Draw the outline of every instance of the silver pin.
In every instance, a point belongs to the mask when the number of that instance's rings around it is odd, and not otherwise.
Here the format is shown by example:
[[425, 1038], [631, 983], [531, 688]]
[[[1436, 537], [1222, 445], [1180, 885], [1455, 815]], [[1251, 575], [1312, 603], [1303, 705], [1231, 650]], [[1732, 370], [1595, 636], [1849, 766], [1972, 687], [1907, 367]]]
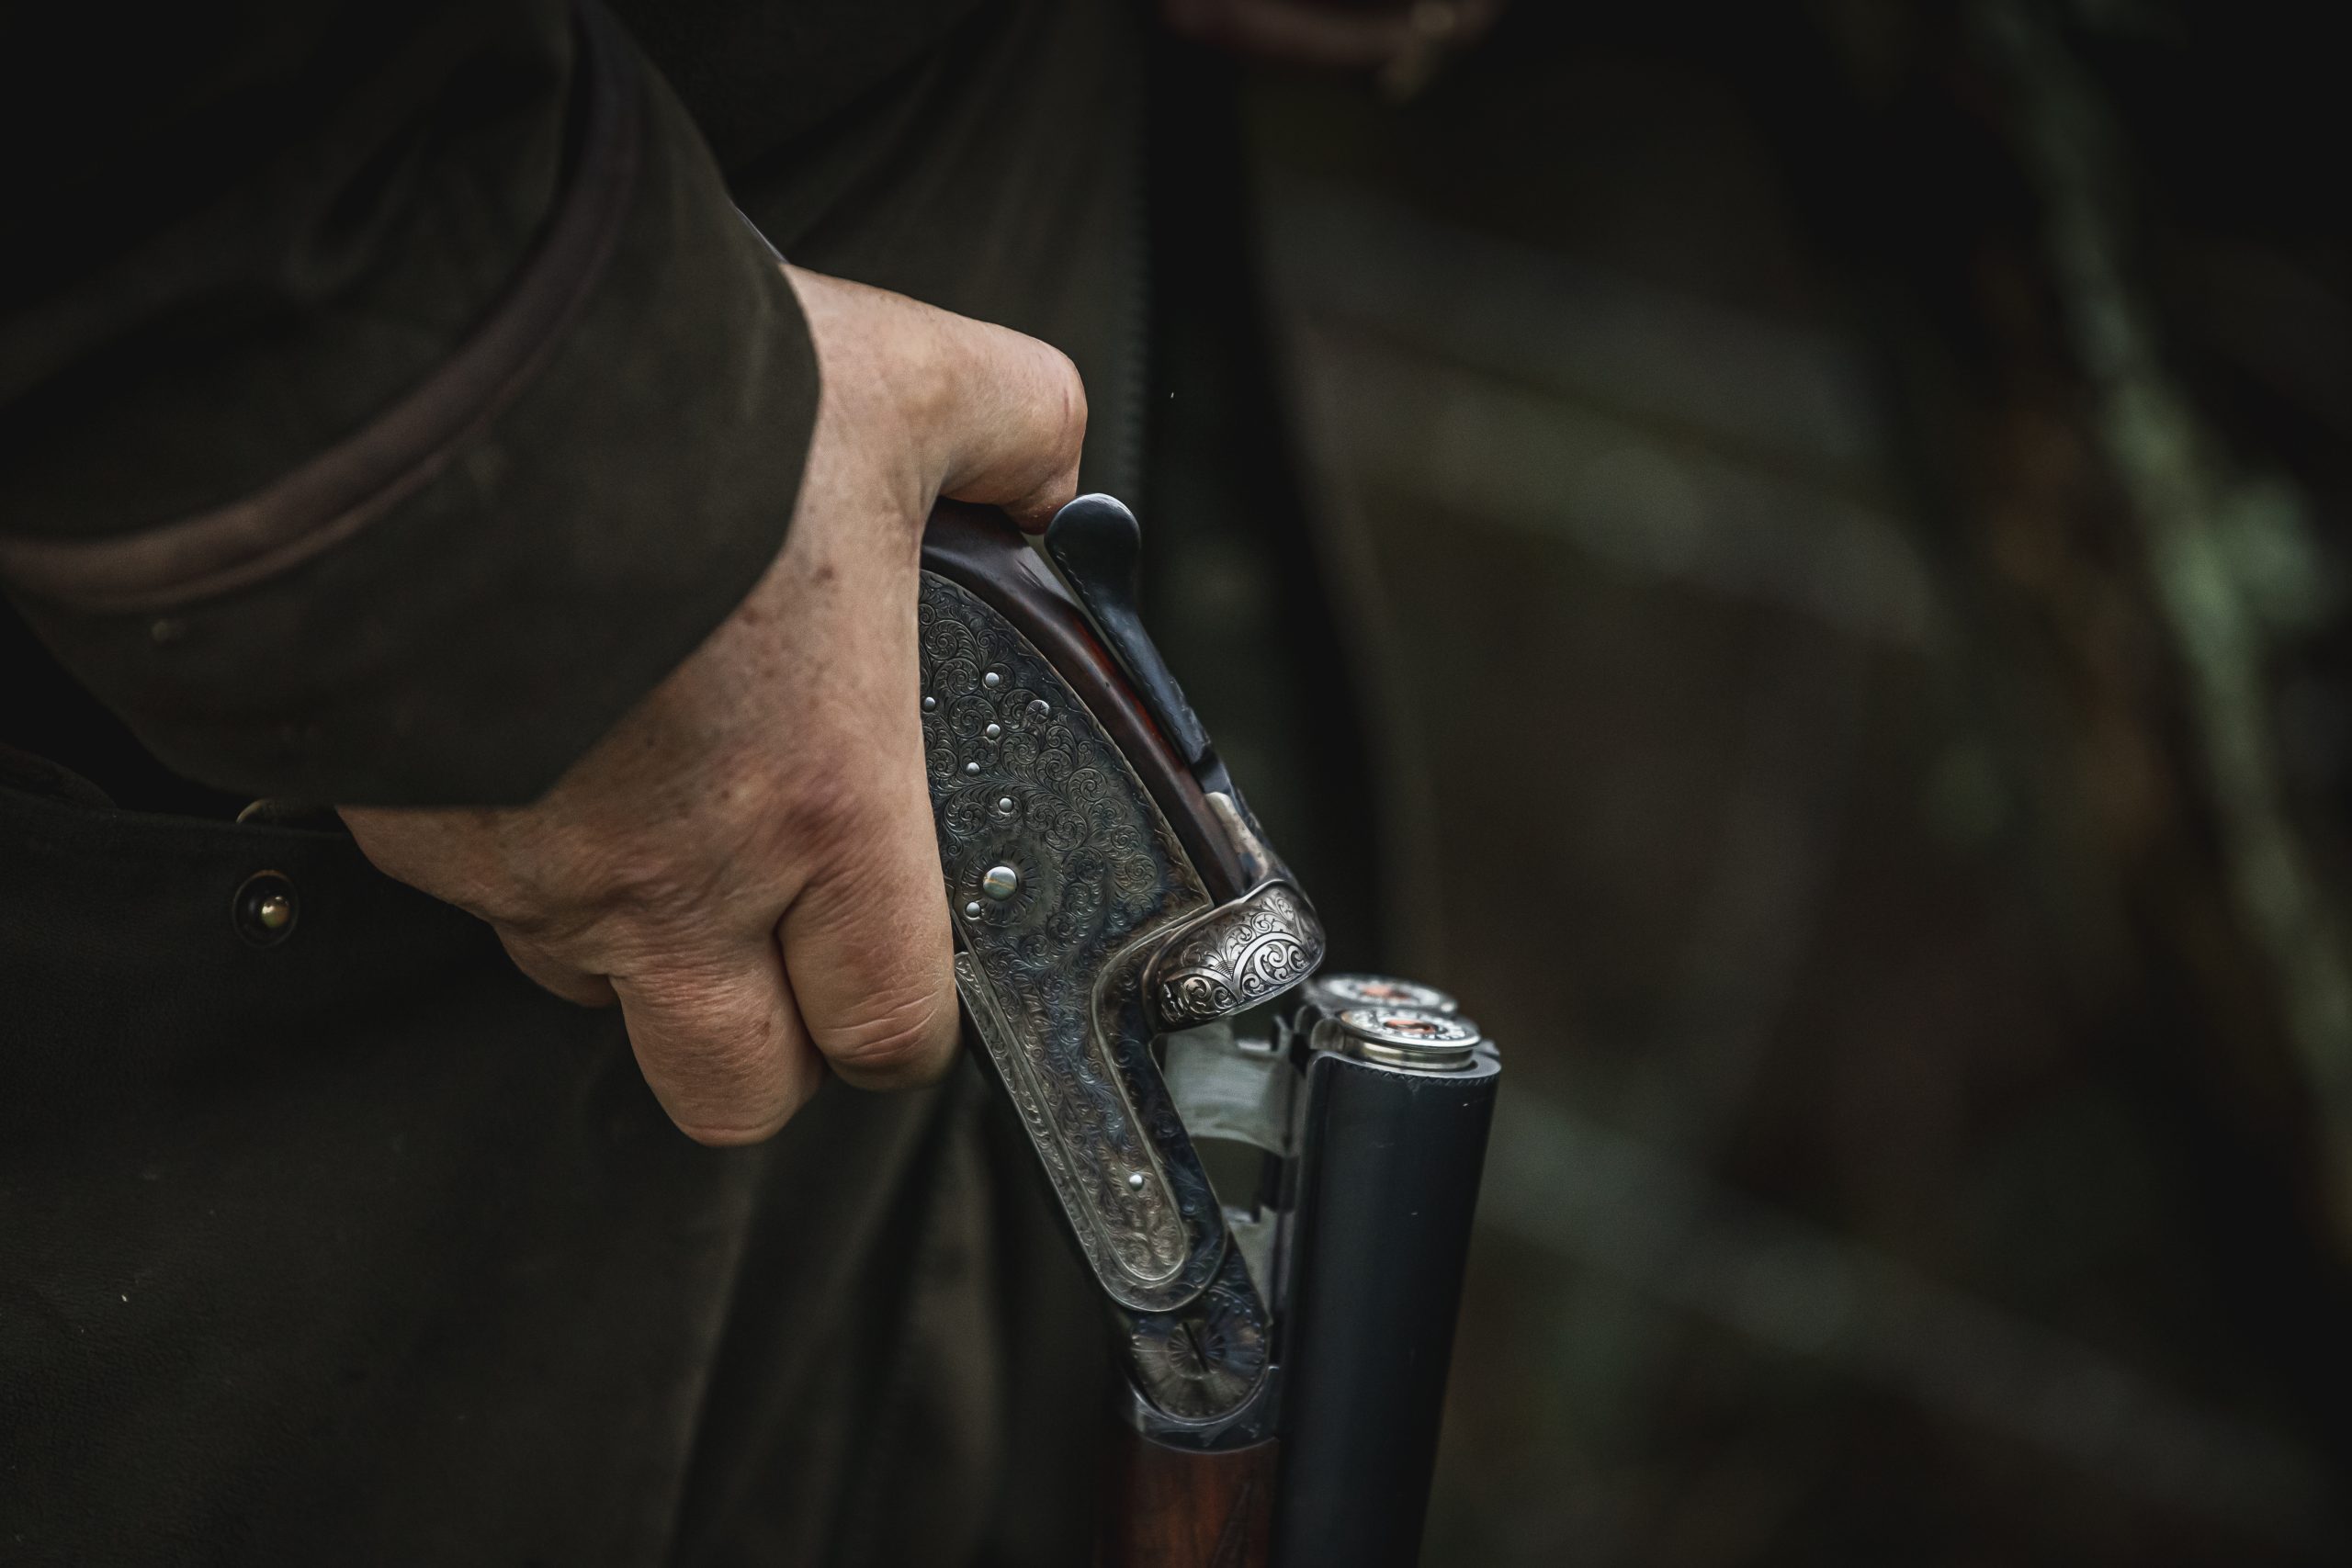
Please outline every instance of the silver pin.
[[997, 809], [1001, 813], [1010, 814], [1014, 808], [1015, 803], [1012, 796], [1001, 796], [997, 803]]
[[1141, 1191], [1146, 1184], [1146, 1176], [1140, 1171], [1129, 1172], [1125, 1182], [1131, 1190]]
[[983, 679], [984, 686], [992, 690], [1001, 685], [1002, 677], [998, 671], [991, 671], [985, 673]]
[[983, 906], [977, 900], [967, 902], [965, 908], [965, 912], [968, 919], [978, 919], [983, 911]]
[[977, 761], [969, 761], [965, 766], [964, 771], [967, 776], [978, 776], [981, 771], [980, 764]]
[[986, 739], [991, 741], [998, 739], [1002, 733], [1001, 725], [991, 722], [986, 726], [983, 732]]
[[925, 713], [935, 711], [937, 705], [937, 697], [926, 694], [922, 700], [922, 708]]

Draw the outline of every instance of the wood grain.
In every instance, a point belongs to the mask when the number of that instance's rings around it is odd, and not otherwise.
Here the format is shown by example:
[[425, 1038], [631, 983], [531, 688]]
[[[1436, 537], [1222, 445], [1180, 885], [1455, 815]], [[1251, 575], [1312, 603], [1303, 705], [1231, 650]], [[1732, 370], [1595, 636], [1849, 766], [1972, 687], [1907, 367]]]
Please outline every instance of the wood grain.
[[1163, 1447], [1117, 1424], [1107, 1461], [1097, 1568], [1264, 1568], [1268, 1556], [1278, 1450], [1273, 1439], [1231, 1452], [1205, 1454]]

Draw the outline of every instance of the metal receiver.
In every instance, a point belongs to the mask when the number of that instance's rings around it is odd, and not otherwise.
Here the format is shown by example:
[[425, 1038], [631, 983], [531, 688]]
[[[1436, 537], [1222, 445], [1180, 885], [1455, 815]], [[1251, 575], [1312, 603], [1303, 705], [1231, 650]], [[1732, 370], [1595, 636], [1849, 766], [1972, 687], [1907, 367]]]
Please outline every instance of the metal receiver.
[[[1105, 1546], [1109, 1564], [1263, 1563], [1293, 1564], [1410, 1562], [1417, 1550], [1453, 1316], [1498, 1057], [1447, 996], [1408, 981], [1364, 976], [1315, 978], [1325, 942], [1312, 906], [1272, 850], [1143, 626], [1136, 605], [1140, 528], [1116, 500], [1088, 495], [1062, 509], [1034, 549], [992, 512], [943, 502], [926, 531], [920, 604], [922, 729], [962, 998], [978, 1051], [1017, 1111], [1069, 1227], [1111, 1311], [1130, 1394], [1124, 1419], [1147, 1453], [1199, 1455], [1191, 1481], [1140, 1469], [1143, 1517], [1182, 1512], [1167, 1497], [1219, 1495], [1229, 1516], [1196, 1536], [1210, 1548]], [[1212, 1185], [1195, 1135], [1253, 1150], [1255, 1179]], [[1271, 1039], [1237, 1037], [1244, 1014], [1271, 1021]], [[1351, 1554], [1331, 1558], [1317, 1542], [1341, 1539]]]

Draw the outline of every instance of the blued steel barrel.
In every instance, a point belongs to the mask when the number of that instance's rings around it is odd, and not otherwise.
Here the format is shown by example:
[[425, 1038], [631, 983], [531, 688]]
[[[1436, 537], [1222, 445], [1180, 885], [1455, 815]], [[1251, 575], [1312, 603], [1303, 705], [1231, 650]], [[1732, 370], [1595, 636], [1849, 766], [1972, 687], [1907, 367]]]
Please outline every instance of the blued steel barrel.
[[1465, 1259], [1499, 1071], [1499, 1056], [1469, 1021], [1436, 1006], [1378, 1005], [1334, 987], [1310, 1001], [1306, 1098], [1300, 1126], [1288, 1314], [1283, 1328], [1284, 1461], [1277, 1495], [1273, 1562], [1281, 1568], [1405, 1568], [1418, 1560]]

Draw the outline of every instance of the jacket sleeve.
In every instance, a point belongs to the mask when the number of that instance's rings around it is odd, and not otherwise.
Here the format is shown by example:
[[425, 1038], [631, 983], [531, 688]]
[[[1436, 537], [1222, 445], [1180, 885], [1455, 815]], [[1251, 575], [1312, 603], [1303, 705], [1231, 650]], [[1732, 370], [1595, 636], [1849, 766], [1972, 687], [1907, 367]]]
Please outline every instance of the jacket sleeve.
[[259, 6], [232, 26], [202, 7], [173, 7], [180, 35], [143, 37], [133, 58], [96, 35], [58, 51], [52, 133], [16, 180], [18, 232], [44, 237], [0, 260], [0, 584], [61, 660], [174, 768], [216, 787], [313, 801], [385, 804], [512, 804], [534, 797], [731, 611], [775, 555], [792, 512], [817, 400], [817, 368], [803, 319], [771, 253], [740, 219], [694, 126], [616, 23], [591, 4], [460, 2], [442, 6]]

